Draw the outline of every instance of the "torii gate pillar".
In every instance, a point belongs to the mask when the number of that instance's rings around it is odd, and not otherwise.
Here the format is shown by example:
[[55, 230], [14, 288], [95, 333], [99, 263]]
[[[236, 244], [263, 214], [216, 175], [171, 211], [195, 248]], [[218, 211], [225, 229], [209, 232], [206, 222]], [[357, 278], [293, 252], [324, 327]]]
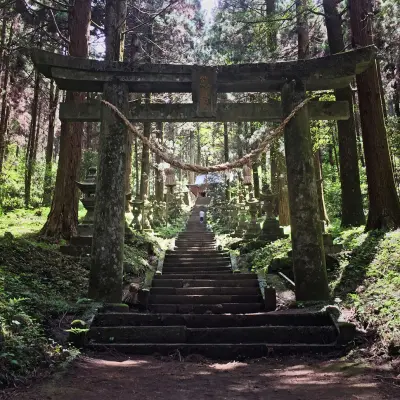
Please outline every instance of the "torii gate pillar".
[[[287, 169], [293, 260], [293, 265], [296, 288], [296, 299], [300, 301], [329, 300], [329, 294], [321, 225], [319, 218], [317, 190], [312, 153], [312, 143], [310, 131], [308, 111], [307, 107], [303, 107], [285, 127], [284, 138]], [[288, 116], [295, 106], [305, 99], [305, 88], [301, 81], [293, 81], [284, 85], [282, 91], [282, 107], [284, 116]]]
[[[92, 250], [92, 263], [90, 272], [89, 293], [90, 298], [109, 303], [121, 303], [122, 293], [123, 263], [124, 246], [126, 186], [125, 174], [126, 168], [126, 154], [128, 146], [128, 135], [127, 128], [115, 114], [103, 104], [101, 114], [101, 126], [98, 167], [98, 177], [96, 189], [96, 202], [94, 216], [94, 226]], [[127, 113], [128, 109], [128, 87], [125, 83], [113, 82], [104, 84], [104, 99], [119, 108], [122, 112]]]

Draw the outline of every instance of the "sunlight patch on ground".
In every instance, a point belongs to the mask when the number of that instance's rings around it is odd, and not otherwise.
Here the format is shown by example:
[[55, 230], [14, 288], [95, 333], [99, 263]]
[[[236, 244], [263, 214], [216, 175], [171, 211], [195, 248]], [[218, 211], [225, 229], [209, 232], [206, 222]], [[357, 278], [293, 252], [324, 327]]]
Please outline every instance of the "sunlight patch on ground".
[[220, 364], [218, 363], [210, 365], [209, 367], [216, 370], [222, 371], [226, 371], [233, 370], [239, 367], [246, 367], [247, 365], [246, 363], [234, 362], [228, 362], [230, 363]]

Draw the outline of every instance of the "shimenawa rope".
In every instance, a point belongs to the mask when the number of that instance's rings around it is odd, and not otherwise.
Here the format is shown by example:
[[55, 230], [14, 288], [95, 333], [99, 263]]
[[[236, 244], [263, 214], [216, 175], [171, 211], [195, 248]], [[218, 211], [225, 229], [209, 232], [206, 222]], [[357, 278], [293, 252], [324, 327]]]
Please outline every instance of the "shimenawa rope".
[[166, 150], [161, 148], [158, 144], [153, 143], [134, 127], [124, 114], [114, 105], [102, 99], [102, 103], [118, 116], [130, 131], [146, 145], [148, 146], [151, 151], [157, 155], [164, 161], [177, 168], [198, 173], [204, 173], [224, 171], [236, 168], [240, 168], [247, 164], [250, 164], [252, 160], [257, 158], [267, 147], [270, 142], [282, 134], [285, 127], [300, 109], [302, 109], [313, 97], [309, 97], [297, 105], [287, 117], [282, 122], [278, 127], [267, 134], [266, 135], [261, 143], [257, 148], [236, 161], [224, 163], [206, 167], [195, 164], [184, 163], [175, 159], [174, 157], [166, 154]]

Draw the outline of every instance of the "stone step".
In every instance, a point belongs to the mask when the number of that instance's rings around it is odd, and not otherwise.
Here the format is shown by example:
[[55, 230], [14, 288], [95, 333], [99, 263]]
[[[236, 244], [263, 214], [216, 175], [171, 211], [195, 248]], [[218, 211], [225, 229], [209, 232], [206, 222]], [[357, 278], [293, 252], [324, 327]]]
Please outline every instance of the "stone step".
[[164, 260], [164, 265], [189, 265], [194, 264], [199, 266], [204, 265], [204, 266], [211, 265], [219, 266], [222, 265], [230, 265], [230, 259], [229, 257], [221, 258], [216, 258], [212, 257], [205, 259], [193, 258], [195, 259], [176, 258], [178, 257], [172, 258], [166, 257]]
[[178, 273], [179, 274], [188, 273], [188, 274], [200, 272], [211, 273], [220, 273], [227, 272], [225, 273], [233, 272], [229, 265], [223, 266], [197, 266], [196, 264], [192, 266], [186, 266], [184, 265], [180, 266], [164, 265], [162, 272], [164, 275], [165, 273], [172, 274]]
[[339, 352], [339, 348], [334, 344], [289, 344], [267, 343], [257, 343], [235, 344], [228, 343], [218, 344], [196, 344], [178, 343], [174, 344], [162, 343], [121, 343], [107, 344], [93, 343], [89, 347], [95, 351], [115, 351], [120, 353], [142, 355], [150, 355], [154, 354], [169, 355], [177, 352], [184, 357], [191, 354], [198, 354], [210, 358], [224, 360], [238, 360], [251, 358], [270, 357], [275, 357], [279, 354], [303, 354], [308, 353], [317, 354]]
[[259, 283], [257, 278], [249, 279], [234, 279], [238, 274], [230, 274], [231, 280], [199, 279], [194, 280], [190, 279], [173, 279], [176, 277], [170, 276], [164, 276], [163, 279], [156, 279], [152, 281], [152, 287], [173, 287], [178, 288], [201, 287], [221, 287], [219, 286], [228, 287], [259, 287]]
[[225, 303], [221, 304], [152, 304], [149, 306], [151, 312], [156, 313], [164, 313], [195, 314], [224, 314], [228, 313], [235, 314], [256, 313], [264, 310], [264, 305], [261, 303]]
[[163, 287], [155, 287], [150, 290], [151, 295], [254, 295], [258, 296], [261, 294], [259, 287], [199, 287], [185, 288]]
[[202, 343], [206, 344], [223, 343], [231, 343], [235, 344], [244, 343], [262, 343], [293, 344], [327, 344], [334, 343], [336, 339], [336, 331], [334, 326], [325, 326], [321, 327], [307, 326], [275, 326], [253, 327], [227, 327], [205, 328], [188, 328], [185, 326], [119, 326], [115, 327], [94, 327], [90, 329], [89, 336], [89, 340], [93, 340], [100, 343], [172, 343]]
[[182, 304], [211, 304], [234, 303], [257, 303], [262, 301], [262, 297], [261, 294], [253, 295], [232, 295], [218, 294], [216, 295], [151, 295], [149, 299], [149, 304], [175, 304], [173, 305]]
[[220, 251], [215, 249], [211, 250], [203, 250], [205, 251], [199, 250], [183, 249], [181, 250], [167, 250], [166, 252], [166, 256], [172, 255], [183, 256], [204, 256], [204, 257], [217, 255], [220, 256], [229, 256], [229, 253], [225, 251]]
[[205, 244], [210, 245], [214, 244], [217, 242], [214, 240], [207, 241], [205, 240], [193, 240], [195, 239], [189, 240], [175, 239], [175, 243], [188, 244], [198, 247], [203, 244], [204, 246]]
[[154, 281], [158, 280], [169, 279], [169, 280], [174, 279], [195, 280], [199, 279], [208, 280], [208, 279], [213, 280], [238, 280], [257, 279], [257, 275], [252, 273], [220, 273], [215, 274], [209, 273], [198, 273], [193, 274], [179, 274], [155, 275]]
[[184, 270], [182, 269], [187, 269], [189, 272], [191, 268], [195, 271], [198, 270], [205, 271], [212, 270], [213, 269], [218, 270], [218, 268], [222, 268], [222, 270], [226, 268], [230, 269], [230, 262], [219, 262], [211, 261], [207, 263], [191, 262], [167, 262], [163, 264], [163, 269], [170, 268], [178, 268], [177, 272], [179, 273], [179, 269]]
[[203, 253], [209, 255], [207, 254], [215, 253], [217, 250], [216, 246], [177, 246], [175, 245], [173, 252], [177, 254], [199, 254]]
[[206, 235], [203, 233], [196, 235], [195, 234], [187, 235], [183, 235], [181, 234], [176, 237], [176, 240], [187, 240], [202, 241], [204, 240], [215, 241], [215, 236], [213, 235]]
[[332, 320], [329, 314], [317, 312], [301, 312], [286, 310], [285, 311], [263, 312], [243, 314], [162, 314], [140, 313], [100, 313], [95, 316], [92, 326], [161, 326], [175, 326], [182, 325], [194, 328], [217, 327], [263, 326], [271, 325], [280, 326], [328, 326], [332, 325]]
[[[205, 270], [201, 268], [196, 268], [192, 270], [186, 271], [183, 268], [185, 267], [180, 267], [180, 269], [176, 271], [168, 271], [168, 269], [164, 271], [163, 269], [162, 274], [162, 275], [169, 276], [169, 277], [178, 275], [184, 278], [191, 279], [194, 274], [197, 276], [201, 276], [202, 277], [207, 275], [215, 277], [216, 276], [222, 274], [226, 274], [233, 273], [233, 271], [228, 267], [222, 267], [225, 269], [219, 270]], [[192, 278], [195, 279], [197, 278]]]
[[229, 262], [230, 264], [231, 258], [228, 256], [211, 254], [208, 256], [203, 256], [200, 252], [198, 256], [194, 255], [190, 256], [190, 255], [171, 254], [167, 254], [164, 259], [164, 262], [173, 262], [177, 261], [188, 262], [192, 262], [209, 263], [214, 261], [223, 262], [221, 261]]
[[327, 344], [335, 342], [337, 334], [334, 325], [330, 326], [275, 326], [253, 327], [235, 327], [213, 328], [187, 328], [186, 333], [186, 341], [190, 343], [263, 343], [296, 344], [300, 343], [307, 344]]
[[187, 250], [198, 251], [203, 251], [208, 250], [210, 251], [216, 249], [216, 244], [201, 244], [195, 243], [197, 244], [189, 243], [175, 243], [175, 248]]
[[185, 236], [192, 236], [196, 237], [200, 236], [205, 237], [210, 237], [214, 238], [215, 237], [215, 233], [211, 232], [207, 232], [201, 231], [203, 232], [192, 230], [194, 231], [188, 230], [181, 232], [178, 235], [178, 237]]

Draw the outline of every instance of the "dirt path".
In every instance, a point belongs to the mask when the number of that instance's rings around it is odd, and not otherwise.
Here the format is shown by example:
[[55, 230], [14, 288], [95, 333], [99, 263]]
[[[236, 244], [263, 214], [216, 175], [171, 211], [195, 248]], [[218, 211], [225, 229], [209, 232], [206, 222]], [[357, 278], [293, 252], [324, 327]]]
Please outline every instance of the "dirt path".
[[180, 400], [227, 399], [280, 400], [367, 400], [400, 399], [400, 391], [393, 385], [385, 385], [387, 390], [383, 391], [376, 374], [368, 371], [361, 366], [345, 364], [337, 361], [299, 360], [279, 360], [267, 359], [253, 363], [232, 362], [228, 363], [167, 361], [149, 357], [134, 357], [126, 360], [83, 358], [77, 361], [63, 375], [28, 389], [8, 392], [2, 395], [4, 399], [33, 400], [130, 400], [134, 399], [147, 400], [169, 399]]

